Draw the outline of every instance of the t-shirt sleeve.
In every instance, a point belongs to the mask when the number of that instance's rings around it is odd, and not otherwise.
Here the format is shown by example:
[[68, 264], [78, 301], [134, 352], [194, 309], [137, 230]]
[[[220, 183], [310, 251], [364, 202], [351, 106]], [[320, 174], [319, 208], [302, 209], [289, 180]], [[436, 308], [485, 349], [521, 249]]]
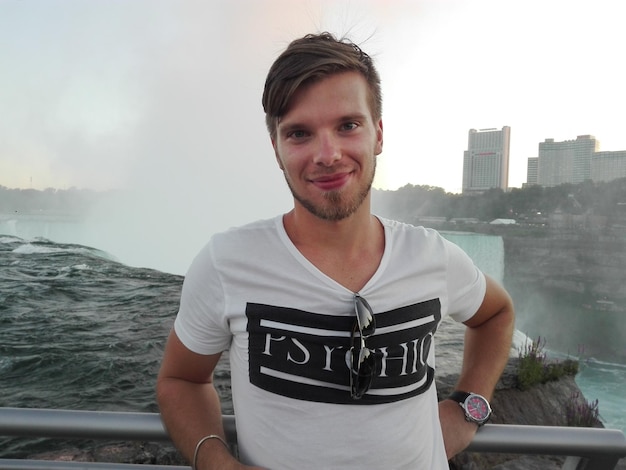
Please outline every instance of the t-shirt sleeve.
[[210, 243], [201, 250], [192, 263], [184, 279], [179, 310], [174, 323], [174, 329], [181, 342], [190, 350], [202, 355], [216, 354], [228, 349], [232, 337], [228, 321], [224, 312], [224, 295], [218, 271], [215, 267], [212, 244]]
[[448, 281], [449, 303], [449, 315], [455, 320], [461, 322], [469, 320], [478, 310], [483, 301], [486, 290], [486, 283], [485, 276], [466, 253], [462, 249], [452, 242], [447, 242], [448, 248]]

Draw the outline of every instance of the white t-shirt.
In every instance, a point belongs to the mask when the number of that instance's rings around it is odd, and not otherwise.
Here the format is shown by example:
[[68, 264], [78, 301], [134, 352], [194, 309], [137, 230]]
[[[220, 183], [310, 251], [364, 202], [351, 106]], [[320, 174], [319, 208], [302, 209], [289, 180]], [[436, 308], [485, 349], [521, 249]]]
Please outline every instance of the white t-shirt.
[[175, 322], [175, 332], [186, 347], [199, 354], [214, 354], [229, 349], [232, 389], [241, 462], [274, 470], [291, 469], [448, 469], [439, 423], [436, 391], [433, 378], [435, 365], [433, 336], [442, 318], [449, 315], [458, 321], [466, 321], [477, 311], [485, 295], [485, 277], [462, 250], [439, 235], [436, 231], [382, 219], [385, 233], [385, 249], [379, 268], [359, 293], [371, 305], [376, 317], [376, 333], [367, 339], [367, 347], [377, 352], [378, 369], [369, 392], [359, 400], [351, 399], [347, 358], [351, 330], [355, 322], [354, 293], [321, 272], [301, 254], [286, 235], [281, 216], [217, 234], [197, 256], [185, 277], [179, 313]]

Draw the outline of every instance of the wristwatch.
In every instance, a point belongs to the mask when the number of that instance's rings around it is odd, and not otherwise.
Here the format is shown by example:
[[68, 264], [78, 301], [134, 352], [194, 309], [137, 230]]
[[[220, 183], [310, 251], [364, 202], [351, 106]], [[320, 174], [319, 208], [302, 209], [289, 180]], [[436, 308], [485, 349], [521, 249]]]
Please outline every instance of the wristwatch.
[[466, 420], [475, 423], [479, 426], [484, 425], [489, 419], [492, 413], [492, 410], [487, 399], [480, 395], [471, 392], [455, 391], [449, 396], [449, 399], [456, 401], [464, 411]]

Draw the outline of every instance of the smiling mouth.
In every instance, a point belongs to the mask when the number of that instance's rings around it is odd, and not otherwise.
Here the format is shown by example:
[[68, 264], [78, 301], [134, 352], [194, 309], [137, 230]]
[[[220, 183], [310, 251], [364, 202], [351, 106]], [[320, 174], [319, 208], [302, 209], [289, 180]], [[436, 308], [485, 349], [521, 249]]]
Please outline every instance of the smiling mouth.
[[315, 178], [313, 178], [313, 181], [318, 182], [322, 182], [322, 183], [335, 181], [341, 179], [345, 178], [346, 173], [342, 173], [340, 174], [335, 174], [323, 176]]
[[311, 183], [323, 190], [333, 190], [338, 189], [344, 185], [347, 181], [351, 174], [352, 173], [334, 173], [334, 174], [315, 177], [310, 179]]

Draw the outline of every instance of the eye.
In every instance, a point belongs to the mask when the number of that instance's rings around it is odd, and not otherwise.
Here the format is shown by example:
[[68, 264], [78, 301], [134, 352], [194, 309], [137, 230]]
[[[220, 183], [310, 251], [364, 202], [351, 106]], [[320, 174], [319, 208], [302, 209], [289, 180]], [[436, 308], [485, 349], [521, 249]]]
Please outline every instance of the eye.
[[287, 138], [296, 139], [296, 140], [305, 138], [308, 134], [306, 131], [302, 130], [292, 130], [294, 131], [290, 131], [287, 135]]
[[359, 125], [355, 122], [345, 122], [347, 123], [343, 123], [341, 127], [342, 130], [350, 131], [356, 129], [358, 126]]

